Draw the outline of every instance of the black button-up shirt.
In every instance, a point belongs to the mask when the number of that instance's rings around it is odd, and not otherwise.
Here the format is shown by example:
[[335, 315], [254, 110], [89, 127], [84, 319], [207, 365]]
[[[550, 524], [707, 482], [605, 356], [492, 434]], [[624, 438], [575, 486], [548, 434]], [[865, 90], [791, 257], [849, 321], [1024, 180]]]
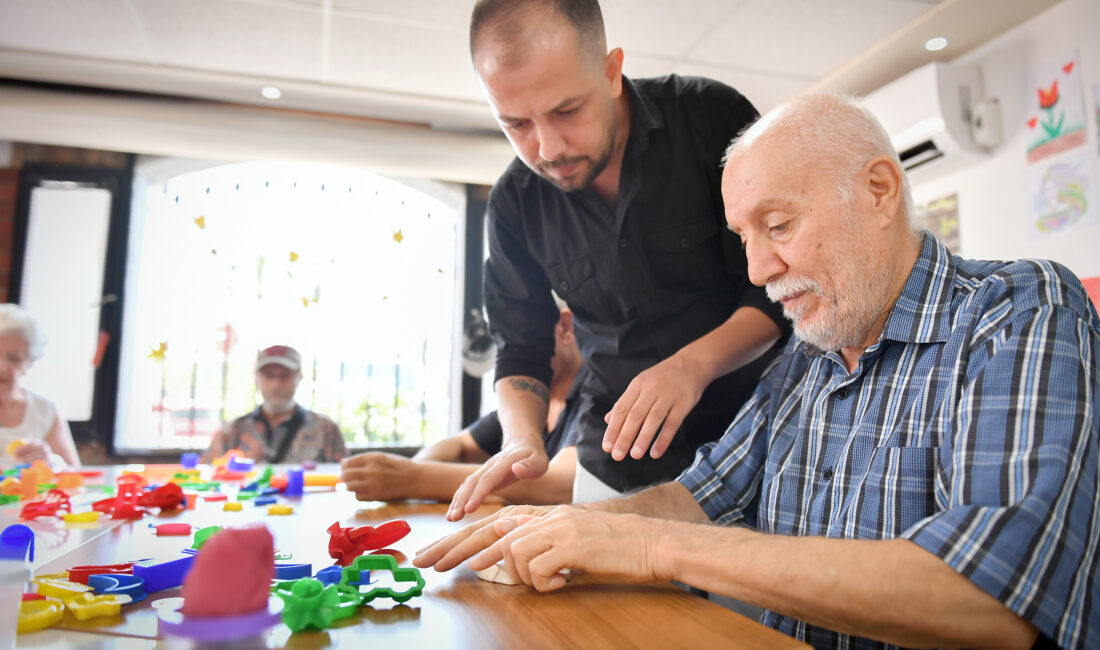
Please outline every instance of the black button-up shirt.
[[573, 312], [578, 345], [591, 371], [582, 390], [577, 451], [582, 465], [610, 486], [623, 490], [672, 479], [691, 462], [696, 447], [719, 437], [756, 384], [759, 374], [774, 353], [712, 382], [662, 458], [615, 461], [601, 449], [605, 415], [635, 376], [722, 324], [738, 307], [753, 306], [765, 312], [786, 332], [789, 328], [778, 307], [748, 281], [746, 260], [737, 237], [727, 230], [721, 193], [721, 157], [731, 139], [758, 116], [752, 105], [734, 89], [712, 80], [672, 76], [623, 82], [629, 104], [631, 125], [623, 160], [617, 204], [611, 208], [591, 189], [566, 193], [537, 175], [517, 158], [493, 188], [489, 199], [489, 259], [486, 265], [485, 293], [490, 327], [498, 346], [496, 378], [525, 374], [550, 384], [554, 326], [559, 316], [549, 290], [557, 291]]

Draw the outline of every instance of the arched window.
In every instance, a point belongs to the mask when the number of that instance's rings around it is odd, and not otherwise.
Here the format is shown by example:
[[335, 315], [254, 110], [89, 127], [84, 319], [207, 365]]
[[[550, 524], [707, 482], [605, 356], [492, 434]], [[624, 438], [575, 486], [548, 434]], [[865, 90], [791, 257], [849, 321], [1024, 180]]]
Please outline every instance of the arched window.
[[251, 411], [261, 402], [252, 378], [257, 350], [276, 344], [290, 345], [302, 352], [304, 377], [296, 396], [299, 404], [334, 418], [351, 444], [416, 445], [445, 436], [449, 429], [455, 287], [456, 223], [461, 194], [442, 186], [431, 196], [408, 185], [362, 171], [299, 163], [255, 162], [217, 166], [169, 176], [160, 171], [138, 172], [131, 232], [115, 444], [117, 449], [204, 448], [222, 423]]

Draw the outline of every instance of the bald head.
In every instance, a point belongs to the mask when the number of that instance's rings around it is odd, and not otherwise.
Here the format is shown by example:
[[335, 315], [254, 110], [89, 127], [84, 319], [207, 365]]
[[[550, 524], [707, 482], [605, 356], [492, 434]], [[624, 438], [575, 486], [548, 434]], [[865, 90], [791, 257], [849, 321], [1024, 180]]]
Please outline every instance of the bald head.
[[[838, 197], [846, 203], [851, 201], [854, 179], [867, 162], [878, 156], [889, 157], [900, 171], [901, 163], [887, 133], [872, 113], [852, 98], [837, 94], [822, 93], [801, 95], [769, 111], [730, 143], [723, 160], [723, 164], [745, 155], [759, 144], [780, 141], [783, 147], [798, 152], [798, 157], [809, 165], [833, 172]], [[908, 179], [903, 176], [902, 193], [904, 213], [912, 231], [917, 233], [920, 229], [914, 222], [914, 212]]]
[[539, 42], [550, 21], [561, 21], [569, 26], [575, 34], [575, 43], [584, 60], [599, 64], [607, 53], [603, 19], [597, 0], [479, 0], [473, 9], [470, 26], [470, 49], [472, 58], [477, 62], [479, 53], [483, 55], [490, 51], [499, 64], [514, 67], [523, 63], [532, 44]]

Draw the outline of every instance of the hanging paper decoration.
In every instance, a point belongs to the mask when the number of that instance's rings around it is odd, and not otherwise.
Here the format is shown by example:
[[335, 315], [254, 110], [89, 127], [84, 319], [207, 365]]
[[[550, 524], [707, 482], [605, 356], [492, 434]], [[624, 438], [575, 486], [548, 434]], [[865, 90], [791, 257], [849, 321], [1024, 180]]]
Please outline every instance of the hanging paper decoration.
[[205, 216], [200, 216], [194, 219], [194, 223], [198, 226], [199, 229], [205, 229], [206, 226], [205, 221]]
[[399, 229], [393, 234], [393, 238], [395, 242], [400, 243], [404, 240], [404, 236], [401, 229]]
[[297, 262], [299, 259], [299, 254], [293, 251], [289, 252], [289, 261], [292, 262]]
[[158, 347], [154, 348], [153, 347], [147, 357], [162, 363], [165, 360], [167, 348], [167, 342], [165, 341], [160, 342]]

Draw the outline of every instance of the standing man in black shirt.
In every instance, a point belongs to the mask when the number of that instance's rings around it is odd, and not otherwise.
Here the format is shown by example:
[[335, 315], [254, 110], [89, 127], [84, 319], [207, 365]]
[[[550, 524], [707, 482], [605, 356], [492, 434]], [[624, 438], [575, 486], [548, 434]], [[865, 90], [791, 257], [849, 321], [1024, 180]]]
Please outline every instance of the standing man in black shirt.
[[548, 461], [541, 439], [546, 412], [554, 327], [558, 312], [550, 293], [553, 288], [574, 311], [577, 340], [591, 372], [582, 387], [577, 423], [578, 487], [585, 475], [618, 492], [674, 478], [691, 462], [697, 447], [720, 436], [750, 392], [788, 327], [778, 307], [748, 281], [745, 257], [736, 237], [726, 230], [720, 183], [720, 157], [731, 139], [758, 116], [753, 106], [734, 89], [708, 79], [670, 77], [632, 81], [622, 76], [622, 49], [607, 50], [601, 13], [596, 0], [479, 0], [471, 18], [471, 56], [480, 82], [496, 118], [519, 155], [493, 188], [489, 202], [489, 252], [485, 284], [490, 327], [498, 345], [496, 384], [505, 445], [456, 491], [447, 517], [454, 521], [476, 508], [493, 489], [545, 473]]

